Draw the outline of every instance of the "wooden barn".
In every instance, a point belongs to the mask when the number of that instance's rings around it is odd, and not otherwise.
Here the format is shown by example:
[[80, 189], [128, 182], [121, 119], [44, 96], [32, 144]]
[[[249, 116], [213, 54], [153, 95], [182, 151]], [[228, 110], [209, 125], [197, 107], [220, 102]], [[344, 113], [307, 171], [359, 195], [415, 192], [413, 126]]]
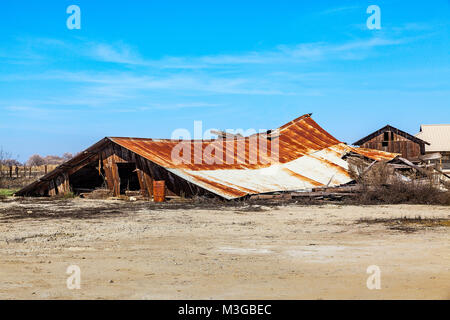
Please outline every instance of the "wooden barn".
[[156, 199], [156, 186], [165, 185], [165, 195], [185, 197], [202, 196], [220, 197], [228, 200], [258, 194], [284, 191], [307, 190], [320, 187], [330, 187], [344, 185], [353, 181], [346, 158], [353, 155], [377, 161], [390, 161], [398, 156], [395, 154], [349, 146], [330, 135], [311, 118], [311, 114], [306, 114], [276, 129], [246, 137], [235, 135], [209, 140], [185, 140], [153, 139], [122, 137], [106, 137], [68, 161], [16, 193], [17, 196], [49, 196], [62, 195], [72, 192], [76, 194], [90, 194], [103, 189], [116, 198], [133, 192], [143, 197]]
[[425, 154], [425, 146], [430, 144], [423, 140], [408, 133], [394, 127], [388, 125], [357, 141], [353, 145], [359, 146], [362, 148], [368, 148], [388, 152], [401, 154], [403, 158], [405, 158], [411, 161], [419, 161], [420, 156]]

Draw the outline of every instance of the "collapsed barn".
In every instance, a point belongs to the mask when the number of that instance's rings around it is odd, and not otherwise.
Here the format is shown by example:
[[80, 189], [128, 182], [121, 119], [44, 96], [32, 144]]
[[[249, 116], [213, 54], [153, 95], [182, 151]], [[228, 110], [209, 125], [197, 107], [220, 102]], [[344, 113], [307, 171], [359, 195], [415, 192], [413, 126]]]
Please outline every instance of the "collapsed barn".
[[103, 139], [31, 184], [17, 192], [16, 196], [54, 196], [72, 192], [76, 194], [88, 194], [97, 189], [107, 189], [110, 195], [117, 197], [133, 192], [151, 200], [154, 195], [154, 185], [156, 181], [165, 181], [165, 194], [183, 197], [205, 196], [233, 199], [254, 195], [293, 191], [306, 191], [318, 188], [327, 188], [345, 185], [354, 181], [350, 174], [348, 158], [352, 156], [360, 157], [373, 162], [394, 160], [399, 155], [376, 150], [351, 147], [333, 137], [321, 127], [308, 114], [300, 117], [276, 129], [246, 137], [238, 135], [224, 134], [213, 140], [186, 140], [152, 139], [117, 137], [107, 137]]

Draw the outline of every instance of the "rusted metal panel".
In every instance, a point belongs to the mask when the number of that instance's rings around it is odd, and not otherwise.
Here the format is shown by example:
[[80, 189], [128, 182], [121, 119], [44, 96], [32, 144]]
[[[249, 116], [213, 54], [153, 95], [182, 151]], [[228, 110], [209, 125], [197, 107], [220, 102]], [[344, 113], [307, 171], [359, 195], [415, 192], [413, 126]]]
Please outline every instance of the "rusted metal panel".
[[356, 153], [366, 157], [373, 160], [380, 161], [390, 161], [400, 155], [400, 153], [395, 153], [387, 152], [370, 148], [357, 148], [351, 147], [350, 150]]

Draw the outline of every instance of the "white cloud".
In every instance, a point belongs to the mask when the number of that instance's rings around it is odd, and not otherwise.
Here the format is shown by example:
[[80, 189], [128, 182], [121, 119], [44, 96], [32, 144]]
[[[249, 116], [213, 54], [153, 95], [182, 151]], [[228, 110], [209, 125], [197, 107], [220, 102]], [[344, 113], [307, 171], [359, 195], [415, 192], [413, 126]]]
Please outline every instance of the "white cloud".
[[101, 43], [92, 44], [89, 49], [85, 51], [87, 55], [91, 57], [96, 60], [107, 62], [117, 63], [121, 64], [140, 65], [145, 64], [145, 62], [132, 48], [127, 45], [121, 43], [114, 45], [107, 44]]
[[[365, 53], [361, 56], [367, 57], [370, 50], [379, 47], [402, 44], [405, 40], [377, 36], [372, 38], [351, 41], [344, 43], [326, 43], [322, 42], [312, 43], [302, 43], [295, 45], [280, 45], [271, 50], [246, 52], [235, 54], [222, 54], [191, 57], [187, 56], [167, 56], [156, 59], [144, 58], [136, 48], [122, 42], [107, 43], [88, 41], [80, 39], [76, 42], [71, 42], [54, 39], [31, 39], [21, 40], [24, 46], [20, 52], [14, 52], [15, 60], [29, 61], [34, 60], [46, 63], [51, 62], [56, 51], [62, 53], [60, 56], [77, 56], [81, 59], [92, 60], [105, 63], [112, 63], [127, 66], [140, 66], [149, 69], [153, 68], [161, 70], [168, 69], [189, 70], [193, 69], [222, 68], [233, 66], [272, 65], [281, 64], [299, 64], [317, 61], [348, 59], [352, 57], [356, 60], [360, 58], [359, 53]], [[45, 55], [49, 52], [54, 54], [45, 59]], [[11, 53], [1, 53], [4, 55], [12, 56]], [[413, 24], [407, 28], [413, 28]]]
[[360, 6], [343, 6], [341, 7], [336, 7], [325, 10], [320, 13], [320, 14], [325, 15], [338, 13], [346, 11], [351, 11], [363, 8]]
[[[57, 81], [60, 90], [48, 90], [40, 95], [39, 100], [33, 99], [34, 105], [58, 107], [83, 106], [96, 108], [115, 107], [120, 110], [120, 104], [135, 105], [145, 108], [175, 109], [203, 107], [214, 107], [218, 105], [211, 99], [202, 100], [213, 95], [306, 96], [321, 96], [324, 80], [329, 76], [325, 73], [310, 73], [301, 71], [313, 63], [335, 60], [359, 60], [376, 53], [375, 48], [402, 44], [404, 40], [374, 37], [368, 39], [351, 41], [343, 43], [304, 43], [296, 45], [279, 45], [271, 50], [246, 52], [239, 54], [208, 55], [195, 57], [164, 57], [160, 59], [147, 59], [129, 45], [119, 42], [112, 44], [98, 43], [81, 40], [77, 43], [67, 43], [59, 40], [45, 39], [37, 39], [35, 44], [29, 47], [35, 48], [51, 47], [77, 54], [76, 59], [83, 59], [116, 64], [107, 67], [107, 71], [70, 71], [70, 66], [65, 70], [58, 69], [53, 71], [5, 74], [0, 78], [2, 82], [23, 81]], [[158, 103], [156, 97], [170, 97], [172, 101], [184, 96], [181, 101]], [[6, 103], [21, 105], [21, 98]]]

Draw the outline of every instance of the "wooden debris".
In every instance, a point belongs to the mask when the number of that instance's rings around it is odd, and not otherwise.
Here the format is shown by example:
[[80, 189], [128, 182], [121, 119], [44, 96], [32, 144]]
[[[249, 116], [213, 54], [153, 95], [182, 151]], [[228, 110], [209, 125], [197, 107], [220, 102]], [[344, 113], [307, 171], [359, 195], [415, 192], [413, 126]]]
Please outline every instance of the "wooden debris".
[[84, 198], [93, 199], [106, 199], [112, 196], [112, 191], [108, 189], [97, 189], [89, 193], [82, 193], [81, 192], [80, 197]]

